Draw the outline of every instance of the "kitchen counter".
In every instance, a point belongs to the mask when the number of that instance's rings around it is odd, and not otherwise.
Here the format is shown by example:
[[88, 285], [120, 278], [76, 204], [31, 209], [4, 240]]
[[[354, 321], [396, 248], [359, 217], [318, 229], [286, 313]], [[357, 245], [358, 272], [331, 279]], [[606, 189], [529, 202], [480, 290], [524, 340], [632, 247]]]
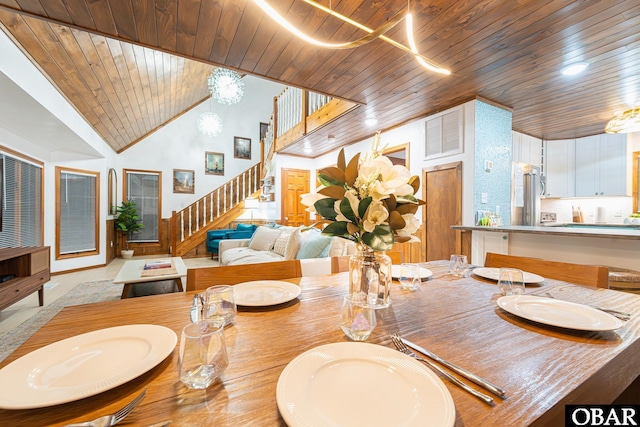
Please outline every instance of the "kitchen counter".
[[471, 263], [483, 266], [487, 251], [497, 253], [592, 265], [601, 265], [636, 270], [640, 270], [638, 258], [640, 251], [640, 230], [635, 226], [626, 226], [622, 225], [574, 223], [549, 226], [524, 226], [520, 225], [495, 227], [479, 226], [450, 226], [453, 230], [471, 231], [472, 251]]
[[537, 234], [559, 236], [572, 236], [621, 239], [640, 240], [640, 231], [639, 226], [635, 225], [597, 224], [572, 223], [568, 224], [537, 226], [525, 226], [521, 225], [493, 227], [481, 226], [451, 226], [452, 229], [474, 231], [480, 231], [508, 233], [520, 233]]

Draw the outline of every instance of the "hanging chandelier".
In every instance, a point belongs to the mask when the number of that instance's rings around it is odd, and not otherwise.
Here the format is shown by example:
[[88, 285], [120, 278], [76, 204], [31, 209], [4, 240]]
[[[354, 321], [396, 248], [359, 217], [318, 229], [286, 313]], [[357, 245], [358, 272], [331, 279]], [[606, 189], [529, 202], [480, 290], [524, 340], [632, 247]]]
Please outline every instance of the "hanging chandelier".
[[617, 115], [609, 121], [605, 128], [605, 132], [613, 134], [618, 133], [623, 133], [640, 132], [640, 106], [635, 108], [629, 109]]
[[208, 86], [211, 93], [212, 97], [222, 104], [231, 105], [240, 101], [244, 93], [244, 83], [240, 75], [234, 71], [222, 68], [217, 68], [208, 76]]
[[[355, 48], [378, 38], [414, 56], [418, 63], [431, 71], [447, 75], [452, 73], [419, 53], [413, 36], [412, 17], [411, 12], [404, 15], [400, 12], [394, 16], [379, 28], [374, 30], [363, 25], [343, 15], [312, 0], [303, 0], [304, 2], [368, 33], [367, 35], [357, 40], [351, 42], [337, 43], [328, 43], [313, 38], [298, 29], [279, 14], [264, 0], [253, 0], [262, 10], [284, 28], [301, 39], [309, 43], [326, 48], [341, 49]], [[406, 46], [388, 37], [383, 35], [403, 19], [405, 19], [409, 47]]]
[[198, 120], [198, 130], [204, 135], [210, 137], [216, 136], [222, 132], [222, 122], [219, 116], [212, 112], [206, 112], [201, 114]]

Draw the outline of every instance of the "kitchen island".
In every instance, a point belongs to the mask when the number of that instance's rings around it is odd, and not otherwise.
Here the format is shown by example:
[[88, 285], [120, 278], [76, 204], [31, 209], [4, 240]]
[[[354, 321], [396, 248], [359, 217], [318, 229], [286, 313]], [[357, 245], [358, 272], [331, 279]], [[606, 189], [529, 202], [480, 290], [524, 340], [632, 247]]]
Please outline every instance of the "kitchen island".
[[486, 252], [491, 252], [531, 257], [582, 264], [599, 265], [640, 270], [640, 231], [638, 227], [613, 224], [573, 224], [542, 226], [505, 226], [497, 227], [475, 226], [451, 226], [455, 230], [472, 231], [472, 250], [471, 263], [483, 266]]

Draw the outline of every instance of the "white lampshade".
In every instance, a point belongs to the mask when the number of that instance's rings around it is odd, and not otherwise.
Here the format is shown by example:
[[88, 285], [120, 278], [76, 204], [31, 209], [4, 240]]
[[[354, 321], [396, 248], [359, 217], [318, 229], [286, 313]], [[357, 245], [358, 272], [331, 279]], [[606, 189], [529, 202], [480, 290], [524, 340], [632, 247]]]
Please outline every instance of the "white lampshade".
[[249, 198], [247, 200], [246, 198], [244, 203], [245, 209], [258, 209], [259, 207], [259, 199]]

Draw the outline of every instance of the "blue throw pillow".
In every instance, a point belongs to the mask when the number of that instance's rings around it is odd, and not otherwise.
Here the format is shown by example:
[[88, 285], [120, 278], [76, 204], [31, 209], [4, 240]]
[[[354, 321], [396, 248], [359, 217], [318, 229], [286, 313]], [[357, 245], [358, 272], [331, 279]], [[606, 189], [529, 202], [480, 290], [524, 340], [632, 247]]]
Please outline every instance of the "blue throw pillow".
[[257, 227], [257, 226], [253, 224], [249, 224], [239, 223], [238, 225], [237, 223], [236, 231], [254, 231]]
[[331, 237], [320, 235], [315, 236], [309, 236], [304, 242], [296, 255], [296, 259], [300, 259], [319, 258], [323, 251], [328, 247], [331, 242]]

